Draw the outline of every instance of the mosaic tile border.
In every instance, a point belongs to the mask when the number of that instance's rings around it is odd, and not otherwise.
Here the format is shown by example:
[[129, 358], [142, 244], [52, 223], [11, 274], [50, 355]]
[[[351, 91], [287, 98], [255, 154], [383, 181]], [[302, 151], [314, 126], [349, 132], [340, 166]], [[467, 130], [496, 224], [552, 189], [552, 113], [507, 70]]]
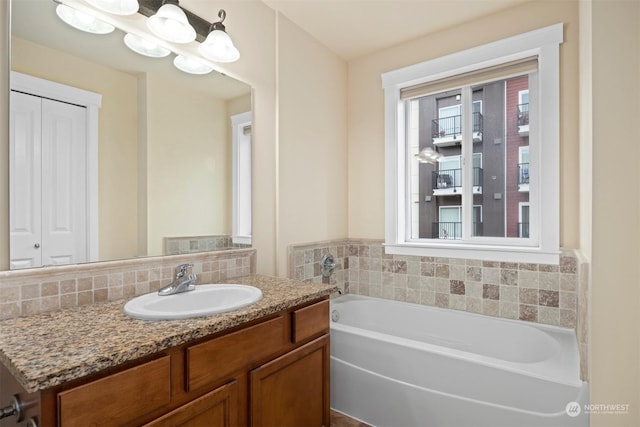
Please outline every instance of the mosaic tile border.
[[256, 273], [256, 249], [241, 249], [239, 250], [208, 252], [194, 254], [144, 258], [67, 266], [48, 267], [19, 271], [8, 271], [0, 272], [0, 320], [42, 313], [70, 307], [129, 298], [150, 292], [172, 282], [174, 267], [185, 262], [194, 264], [193, 270], [198, 276], [198, 283], [208, 283]]

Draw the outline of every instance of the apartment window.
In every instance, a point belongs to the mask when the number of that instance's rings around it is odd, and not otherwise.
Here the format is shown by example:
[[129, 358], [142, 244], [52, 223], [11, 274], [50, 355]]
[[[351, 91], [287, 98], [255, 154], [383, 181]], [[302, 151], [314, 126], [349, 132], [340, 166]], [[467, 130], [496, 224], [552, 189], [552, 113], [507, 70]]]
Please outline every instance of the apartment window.
[[[562, 41], [562, 23], [549, 27], [383, 74], [382, 78], [385, 96], [386, 192], [386, 252], [394, 254], [473, 258], [503, 261], [557, 263], [559, 258], [559, 46]], [[520, 108], [527, 103], [527, 130], [512, 131], [514, 107]], [[416, 155], [425, 150], [441, 154], [440, 163], [417, 163]], [[528, 191], [516, 190], [526, 176], [528, 180]], [[521, 227], [527, 222], [526, 233]]]

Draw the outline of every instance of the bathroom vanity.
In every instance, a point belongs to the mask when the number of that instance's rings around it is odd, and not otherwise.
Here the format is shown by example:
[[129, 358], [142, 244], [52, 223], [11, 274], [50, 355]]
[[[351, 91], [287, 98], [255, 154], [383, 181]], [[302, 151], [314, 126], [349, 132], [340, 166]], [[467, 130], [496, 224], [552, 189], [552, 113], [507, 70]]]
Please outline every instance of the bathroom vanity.
[[22, 420], [18, 422], [13, 415], [0, 421], [0, 426], [25, 426], [31, 418], [40, 426], [242, 426], [255, 425], [300, 426], [329, 426], [329, 294], [335, 290], [334, 286], [261, 276], [246, 276], [232, 281], [261, 288], [264, 296], [262, 300], [251, 306], [233, 312], [194, 319], [148, 322], [129, 318], [122, 311], [123, 301], [92, 305], [0, 322], [0, 360], [1, 406], [9, 405], [14, 394], [24, 405]]

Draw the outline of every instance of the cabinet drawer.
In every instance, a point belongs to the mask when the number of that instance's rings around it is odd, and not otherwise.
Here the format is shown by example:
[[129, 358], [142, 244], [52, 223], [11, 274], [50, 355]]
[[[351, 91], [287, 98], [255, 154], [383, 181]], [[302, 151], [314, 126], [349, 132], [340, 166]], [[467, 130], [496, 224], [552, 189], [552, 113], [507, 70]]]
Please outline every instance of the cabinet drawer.
[[186, 348], [187, 379], [186, 384], [187, 391], [191, 391], [207, 385], [213, 385], [233, 373], [282, 350], [287, 344], [285, 321], [283, 315], [245, 329], [196, 345]]
[[170, 403], [171, 395], [170, 380], [171, 376], [170, 367], [170, 357], [166, 356], [161, 358], [63, 392], [58, 393], [58, 408], [60, 425], [65, 427], [78, 426], [107, 426], [120, 425], [144, 415]]
[[306, 307], [293, 311], [292, 316], [292, 342], [297, 343], [316, 335], [328, 332], [329, 328], [329, 300], [325, 300]]

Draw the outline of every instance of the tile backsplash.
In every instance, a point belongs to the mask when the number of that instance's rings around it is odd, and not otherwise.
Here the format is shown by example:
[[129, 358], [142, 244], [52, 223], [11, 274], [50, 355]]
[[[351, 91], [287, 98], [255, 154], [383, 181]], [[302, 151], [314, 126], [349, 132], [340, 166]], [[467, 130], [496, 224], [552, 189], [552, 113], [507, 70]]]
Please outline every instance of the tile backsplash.
[[[322, 281], [319, 262], [324, 254], [329, 253], [334, 256], [337, 267], [330, 280], [345, 292], [465, 311], [493, 316], [572, 328], [576, 328], [581, 354], [586, 355], [587, 319], [586, 313], [587, 303], [588, 264], [582, 263], [573, 250], [562, 250], [559, 265], [497, 262], [467, 259], [390, 255], [385, 254], [382, 240], [354, 239], [339, 240], [293, 245], [289, 248], [289, 277], [306, 281]], [[582, 376], [586, 379], [586, 360], [584, 355]]]
[[175, 266], [185, 263], [193, 263], [193, 271], [198, 277], [197, 283], [208, 283], [255, 273], [256, 249], [240, 249], [236, 250], [196, 253], [184, 255], [142, 258], [65, 266], [45, 267], [36, 269], [5, 271], [0, 272], [0, 319], [4, 319], [30, 315], [69, 307], [128, 298], [150, 292], [172, 282]]

